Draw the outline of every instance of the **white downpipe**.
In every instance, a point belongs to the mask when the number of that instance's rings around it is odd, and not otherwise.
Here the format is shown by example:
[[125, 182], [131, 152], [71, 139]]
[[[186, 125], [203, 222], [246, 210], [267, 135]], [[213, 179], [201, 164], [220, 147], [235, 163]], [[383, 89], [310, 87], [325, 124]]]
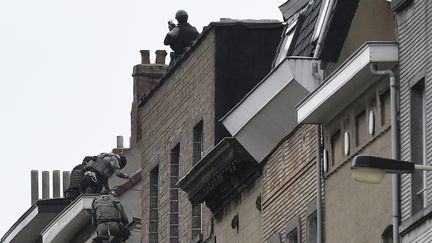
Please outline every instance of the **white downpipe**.
[[[400, 145], [399, 137], [397, 133], [398, 129], [397, 104], [397, 90], [395, 74], [392, 70], [378, 70], [377, 64], [372, 64], [370, 69], [373, 74], [382, 76], [384, 75], [389, 77], [390, 87], [390, 97], [391, 119], [391, 139], [392, 159], [399, 160], [399, 143]], [[393, 243], [399, 243], [400, 241], [399, 235], [400, 213], [400, 204], [399, 202], [400, 198], [400, 194], [399, 190], [400, 186], [400, 174], [392, 174], [392, 203], [393, 225]]]

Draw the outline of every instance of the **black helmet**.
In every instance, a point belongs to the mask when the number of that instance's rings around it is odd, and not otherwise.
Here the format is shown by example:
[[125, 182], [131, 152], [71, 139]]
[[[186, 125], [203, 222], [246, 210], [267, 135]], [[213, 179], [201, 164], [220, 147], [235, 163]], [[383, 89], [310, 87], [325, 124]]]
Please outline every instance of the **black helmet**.
[[175, 17], [179, 23], [183, 23], [187, 22], [188, 18], [188, 14], [187, 13], [185, 10], [178, 10], [176, 13]]
[[85, 156], [85, 158], [84, 158], [82, 163], [83, 165], [87, 165], [91, 160], [95, 160], [95, 156]]
[[125, 156], [123, 155], [119, 155], [120, 159], [120, 163], [119, 161], [120, 167], [121, 169], [125, 167], [127, 163], [127, 160]]

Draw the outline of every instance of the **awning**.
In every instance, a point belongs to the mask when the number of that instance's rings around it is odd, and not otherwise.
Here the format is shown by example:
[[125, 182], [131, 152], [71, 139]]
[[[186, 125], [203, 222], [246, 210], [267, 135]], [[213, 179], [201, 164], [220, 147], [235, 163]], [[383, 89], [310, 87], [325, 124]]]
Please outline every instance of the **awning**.
[[392, 69], [398, 62], [398, 44], [394, 42], [366, 42], [330, 76], [312, 93], [297, 106], [298, 123], [327, 123], [337, 114], [360, 95], [369, 87], [380, 78], [371, 73], [369, 64], [374, 63], [378, 64], [379, 69]]
[[54, 199], [41, 199], [36, 201], [32, 205], [18, 220], [7, 232], [2, 238], [0, 242], [9, 243], [34, 242], [38, 241], [41, 235], [41, 232], [45, 226], [49, 224], [53, 218], [54, 218], [69, 204], [69, 200], [62, 198], [58, 198]]
[[[313, 77], [312, 69], [314, 65], [319, 65], [317, 60], [312, 58], [296, 57], [289, 57], [282, 62], [259, 83], [245, 98], [225, 116], [221, 120], [223, 124], [227, 129], [254, 158], [256, 161], [260, 162], [274, 149], [281, 140], [297, 127], [297, 111], [295, 107], [305, 96], [317, 86], [317, 79]], [[315, 74], [321, 76], [320, 72]]]
[[76, 236], [77, 232], [90, 222], [91, 218], [90, 213], [86, 210], [90, 210], [93, 201], [97, 195], [81, 195], [68, 207], [57, 216], [41, 233], [42, 237], [42, 242], [60, 243], [69, 242]]

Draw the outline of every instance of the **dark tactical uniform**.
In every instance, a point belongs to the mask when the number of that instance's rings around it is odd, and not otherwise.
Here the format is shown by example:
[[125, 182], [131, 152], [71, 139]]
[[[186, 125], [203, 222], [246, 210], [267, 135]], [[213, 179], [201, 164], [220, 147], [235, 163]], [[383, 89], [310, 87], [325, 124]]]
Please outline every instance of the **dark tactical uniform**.
[[86, 156], [81, 164], [78, 165], [73, 168], [70, 175], [69, 187], [68, 188], [64, 193], [66, 198], [70, 199], [72, 201], [76, 199], [80, 194], [84, 192], [82, 185], [82, 179], [84, 172], [83, 170], [86, 165], [95, 157], [92, 156]]
[[186, 12], [180, 9], [176, 14], [176, 18], [179, 22], [177, 26], [169, 26], [170, 30], [167, 34], [164, 40], [164, 45], [170, 45], [171, 49], [174, 51], [174, 55], [173, 59], [177, 59], [183, 52], [185, 52], [186, 47], [189, 47], [196, 38], [197, 40], [199, 33], [196, 28], [192, 26], [187, 22], [188, 16]]
[[123, 242], [129, 238], [130, 233], [127, 228], [128, 220], [123, 208], [119, 201], [114, 195], [108, 194], [104, 194], [99, 196], [93, 201], [92, 206], [92, 223], [96, 226], [97, 230], [97, 237], [93, 239], [93, 243], [110, 242]]
[[96, 156], [95, 160], [90, 161], [84, 169], [83, 181], [82, 182], [85, 193], [92, 193], [96, 194], [101, 192], [101, 191], [104, 186], [106, 190], [110, 190], [108, 183], [109, 178], [114, 174], [119, 177], [128, 180], [129, 176], [120, 170], [126, 165], [126, 159], [122, 160], [120, 156], [116, 154], [110, 153], [103, 153], [97, 156]]

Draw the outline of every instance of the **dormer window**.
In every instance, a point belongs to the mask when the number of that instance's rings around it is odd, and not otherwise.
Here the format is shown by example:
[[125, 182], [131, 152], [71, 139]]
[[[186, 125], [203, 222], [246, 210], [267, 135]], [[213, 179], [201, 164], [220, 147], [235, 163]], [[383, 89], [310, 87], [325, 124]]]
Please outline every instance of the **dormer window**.
[[314, 30], [313, 36], [311, 40], [313, 42], [317, 41], [323, 28], [325, 17], [329, 12], [329, 4], [331, 0], [323, 0], [323, 4], [321, 6], [320, 13], [318, 19], [316, 23], [316, 26]]
[[293, 21], [292, 21], [286, 29], [283, 38], [283, 40], [279, 48], [279, 51], [274, 67], [278, 66], [286, 57], [293, 38], [297, 23], [297, 20]]

